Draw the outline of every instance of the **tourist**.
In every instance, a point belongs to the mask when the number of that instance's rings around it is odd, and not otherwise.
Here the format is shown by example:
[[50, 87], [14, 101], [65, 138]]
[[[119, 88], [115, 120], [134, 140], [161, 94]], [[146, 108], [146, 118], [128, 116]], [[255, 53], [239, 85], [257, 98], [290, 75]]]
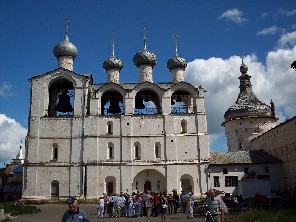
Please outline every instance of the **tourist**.
[[97, 207], [97, 214], [98, 218], [103, 219], [104, 215], [104, 197], [102, 196], [100, 197], [99, 198], [99, 199]]
[[224, 222], [224, 209], [222, 197], [216, 196], [215, 190], [211, 189], [210, 189], [208, 193], [208, 195], [206, 199], [205, 206], [207, 211], [206, 216], [206, 221], [209, 222]]
[[88, 222], [90, 221], [87, 214], [86, 213], [83, 209], [78, 207], [78, 203], [76, 198], [74, 197], [69, 197], [71, 198], [67, 199], [68, 208], [70, 208], [63, 214], [62, 221], [63, 222]]
[[161, 222], [165, 222], [166, 220], [167, 206], [168, 202], [167, 201], [165, 192], [162, 192], [160, 197], [159, 200], [159, 212], [161, 216]]

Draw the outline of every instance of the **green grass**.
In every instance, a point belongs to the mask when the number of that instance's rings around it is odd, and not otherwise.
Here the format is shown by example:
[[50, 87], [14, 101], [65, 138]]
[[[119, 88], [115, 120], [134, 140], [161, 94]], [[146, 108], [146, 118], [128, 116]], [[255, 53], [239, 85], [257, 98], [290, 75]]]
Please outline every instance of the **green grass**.
[[227, 221], [232, 222], [287, 222], [296, 222], [296, 209], [287, 209], [267, 210], [256, 210], [252, 210], [238, 213], [236, 213], [229, 215]]
[[9, 213], [12, 215], [10, 216], [15, 216], [25, 214], [29, 214], [36, 213], [40, 212], [40, 209], [35, 206], [29, 205], [22, 206], [18, 205], [14, 205], [14, 203], [0, 203], [0, 208], [4, 209], [5, 213], [5, 214]]

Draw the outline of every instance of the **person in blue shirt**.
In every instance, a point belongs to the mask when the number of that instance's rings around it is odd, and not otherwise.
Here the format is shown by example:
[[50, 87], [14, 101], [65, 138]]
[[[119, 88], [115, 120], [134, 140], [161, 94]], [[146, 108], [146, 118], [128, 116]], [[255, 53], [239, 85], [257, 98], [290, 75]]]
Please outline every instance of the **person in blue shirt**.
[[67, 199], [68, 208], [70, 208], [63, 214], [62, 221], [63, 222], [90, 222], [89, 218], [87, 214], [83, 209], [78, 207], [78, 203], [76, 198], [74, 197], [69, 197], [71, 198]]

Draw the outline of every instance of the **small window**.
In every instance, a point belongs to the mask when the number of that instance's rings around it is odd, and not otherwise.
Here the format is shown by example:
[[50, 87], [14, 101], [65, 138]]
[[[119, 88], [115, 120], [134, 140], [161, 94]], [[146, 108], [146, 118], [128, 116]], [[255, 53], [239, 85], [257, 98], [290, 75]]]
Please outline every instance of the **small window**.
[[135, 143], [134, 148], [134, 159], [138, 160], [141, 159], [141, 155], [140, 144], [139, 143]]
[[225, 179], [225, 187], [237, 187], [238, 185], [238, 177], [236, 176], [226, 176]]
[[223, 174], [228, 174], [228, 172], [227, 168], [223, 168]]
[[181, 133], [187, 133], [187, 124], [186, 120], [182, 120], [181, 123]]
[[220, 187], [220, 185], [219, 176], [214, 176], [214, 187]]
[[113, 143], [108, 143], [108, 152], [107, 153], [108, 157], [107, 155], [108, 159], [114, 159], [114, 147]]
[[160, 143], [156, 142], [158, 143], [155, 143], [155, 151], [154, 149], [155, 153], [155, 158], [161, 158], [161, 150]]
[[107, 134], [113, 134], [113, 123], [112, 122], [108, 122], [107, 125]]
[[136, 190], [139, 190], [138, 181], [136, 181]]
[[51, 160], [56, 161], [57, 161], [58, 157], [58, 144], [54, 143], [52, 146], [52, 156]]

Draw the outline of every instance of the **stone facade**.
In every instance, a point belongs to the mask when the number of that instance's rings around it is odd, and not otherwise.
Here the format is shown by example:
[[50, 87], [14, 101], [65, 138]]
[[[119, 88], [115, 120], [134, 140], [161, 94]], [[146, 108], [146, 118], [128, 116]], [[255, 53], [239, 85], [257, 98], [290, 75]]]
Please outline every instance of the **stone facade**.
[[[24, 187], [23, 198], [47, 199], [72, 195], [87, 198], [93, 198], [103, 193], [118, 193], [122, 191], [130, 193], [136, 190], [143, 191], [147, 189], [154, 191], [165, 191], [170, 192], [175, 188], [179, 194], [181, 190], [202, 193], [207, 190], [205, 168], [209, 161], [209, 151], [206, 116], [204, 105], [204, 90], [201, 86], [197, 88], [188, 83], [181, 81], [174, 83], [152, 83], [152, 69], [156, 62], [156, 57], [151, 53], [144, 59], [140, 56], [148, 54], [145, 50], [138, 52], [135, 63], [139, 69], [139, 83], [119, 83], [119, 74], [123, 63], [118, 59], [107, 59], [104, 64], [107, 75], [107, 83], [94, 84], [91, 74], [77, 74], [71, 68], [61, 67], [49, 72], [30, 78], [31, 91], [29, 125], [26, 146], [26, 160], [24, 166]], [[67, 53], [76, 56], [77, 50], [72, 44], [67, 50], [61, 47], [55, 55], [58, 59]], [[142, 70], [143, 66], [150, 69], [148, 77]], [[179, 69], [177, 65], [170, 70]], [[183, 71], [177, 75], [184, 75]], [[145, 64], [151, 60], [151, 64]]]
[[296, 188], [296, 136], [295, 138], [296, 132], [296, 116], [290, 119], [259, 136], [251, 141], [251, 149], [262, 149], [281, 160], [284, 171], [284, 176], [280, 179], [283, 179], [285, 187], [287, 190]]

